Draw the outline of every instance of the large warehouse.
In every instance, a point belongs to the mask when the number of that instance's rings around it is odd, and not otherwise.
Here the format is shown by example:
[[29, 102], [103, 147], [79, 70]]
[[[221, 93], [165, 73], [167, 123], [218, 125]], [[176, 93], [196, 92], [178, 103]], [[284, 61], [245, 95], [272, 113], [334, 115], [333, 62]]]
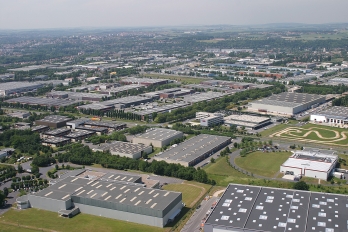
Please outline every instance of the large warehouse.
[[348, 107], [337, 106], [333, 106], [333, 107], [311, 114], [310, 119], [310, 121], [317, 123], [323, 123], [327, 125], [336, 126], [343, 126], [347, 124], [348, 124]]
[[169, 145], [172, 141], [178, 138], [182, 138], [183, 137], [183, 133], [182, 132], [168, 129], [160, 128], [153, 128], [155, 129], [150, 129], [148, 130], [144, 133], [133, 138], [133, 143], [142, 144], [149, 146], [152, 144], [155, 147], [161, 147]]
[[294, 190], [244, 185], [230, 184], [215, 207], [209, 215], [204, 225], [204, 232], [226, 232], [231, 231], [256, 232], [282, 232], [286, 231], [303, 232], [312, 232], [316, 231], [329, 232], [336, 232], [347, 231], [348, 227], [348, 196], [344, 195], [311, 192]]
[[44, 85], [40, 83], [30, 82], [10, 82], [6, 83], [1, 83], [0, 88], [0, 96], [8, 96], [14, 94], [18, 94], [26, 92], [35, 91], [39, 88], [43, 87]]
[[63, 176], [66, 178], [60, 178], [47, 188], [38, 192], [23, 196], [17, 199], [17, 208], [24, 209], [30, 207], [56, 212], [62, 216], [70, 217], [80, 212], [115, 219], [122, 220], [159, 227], [163, 227], [177, 215], [179, 214], [183, 206], [181, 193], [161, 190], [143, 187], [143, 184], [135, 182], [140, 177], [115, 173], [106, 173], [86, 171], [82, 171], [74, 176]]
[[58, 128], [65, 127], [67, 122], [73, 120], [70, 118], [65, 116], [55, 115], [49, 115], [42, 119], [34, 121], [36, 125], [41, 125], [48, 126], [52, 128]]
[[150, 154], [152, 151], [152, 147], [141, 144], [136, 144], [125, 142], [118, 141], [114, 141], [111, 143], [105, 143], [100, 145], [100, 146], [91, 150], [95, 151], [99, 151], [103, 152], [108, 151], [113, 155], [117, 155], [135, 159], [141, 158], [143, 153]]
[[210, 135], [205, 134], [201, 134], [181, 143], [174, 147], [172, 147], [162, 153], [157, 154], [153, 159], [160, 161], [165, 161], [168, 163], [176, 163], [180, 164], [184, 166], [193, 166], [207, 158], [231, 143], [231, 137]]
[[311, 94], [299, 93], [295, 93], [283, 92], [285, 93], [276, 94], [269, 97], [258, 100], [251, 102], [249, 109], [254, 111], [263, 112], [274, 114], [288, 115], [290, 116], [294, 115], [323, 103], [326, 101], [326, 97], [322, 95]]
[[297, 151], [292, 154], [280, 167], [280, 172], [285, 173], [286, 171], [290, 171], [294, 172], [294, 175], [303, 176], [321, 179], [326, 181], [330, 177], [334, 171], [338, 160], [338, 156], [331, 152], [331, 154], [327, 153], [326, 154], [319, 151]]
[[224, 118], [224, 123], [228, 125], [233, 125], [243, 127], [243, 126], [248, 129], [256, 130], [263, 127], [268, 125], [271, 124], [271, 119], [267, 117], [263, 117], [250, 115], [231, 115]]

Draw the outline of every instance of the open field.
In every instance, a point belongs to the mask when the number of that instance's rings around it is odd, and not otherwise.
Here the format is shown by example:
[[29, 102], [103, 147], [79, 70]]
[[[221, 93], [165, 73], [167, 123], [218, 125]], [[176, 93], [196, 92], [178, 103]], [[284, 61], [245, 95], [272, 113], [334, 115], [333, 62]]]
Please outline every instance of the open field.
[[261, 132], [260, 133], [262, 137], [267, 137], [276, 132], [284, 129], [289, 127], [291, 125], [287, 124], [280, 124], [278, 125], [277, 125], [269, 129], [265, 130]]
[[184, 84], [198, 84], [204, 81], [208, 79], [201, 78], [197, 78], [184, 76], [172, 75], [154, 74], [144, 74], [145, 77], [150, 77], [158, 79], [166, 79], [175, 80], [183, 83]]
[[206, 194], [210, 187], [210, 185], [200, 184], [199, 184], [195, 182], [189, 182], [187, 181], [181, 184], [171, 184], [163, 186], [162, 188], [166, 190], [172, 191], [181, 192], [183, 197], [183, 201], [186, 205], [187, 207], [191, 208], [202, 195]]
[[[147, 231], [152, 232], [159, 232], [166, 231], [165, 229], [157, 228], [139, 224], [116, 220], [85, 214], [80, 214], [70, 219], [59, 217], [57, 213], [48, 211], [35, 209], [31, 208], [32, 209], [22, 210], [18, 211], [18, 210], [11, 209], [0, 218], [0, 231], [3, 227], [3, 223], [7, 223], [18, 224], [22, 226], [28, 226], [31, 228], [37, 228], [40, 232], [43, 228], [44, 230], [67, 231], [67, 232], [74, 231], [80, 231], [89, 232], [96, 231], [100, 232], [115, 231], [125, 231], [134, 232], [132, 231], [145, 232]], [[14, 231], [27, 231], [25, 230], [17, 230]]]
[[292, 153], [286, 152], [268, 152], [270, 153], [258, 151], [256, 152], [250, 153], [244, 157], [238, 157], [235, 159], [235, 163], [240, 167], [254, 174], [267, 177], [272, 177], [279, 172], [280, 166], [282, 164], [286, 161], [291, 154]]
[[311, 124], [307, 124], [301, 127], [279, 127], [277, 132], [269, 135], [271, 137], [289, 140], [294, 141], [309, 143], [314, 143], [330, 145], [339, 146], [348, 146], [348, 137], [347, 139], [348, 130], [343, 128], [330, 127], [326, 126]]

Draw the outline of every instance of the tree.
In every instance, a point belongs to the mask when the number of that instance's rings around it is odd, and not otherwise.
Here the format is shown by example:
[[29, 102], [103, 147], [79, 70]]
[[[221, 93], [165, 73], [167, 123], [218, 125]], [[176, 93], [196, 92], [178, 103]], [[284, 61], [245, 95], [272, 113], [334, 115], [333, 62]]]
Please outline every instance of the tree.
[[19, 163], [17, 168], [18, 172], [19, 173], [23, 173], [23, 168]]
[[212, 162], [210, 163], [215, 163], [215, 159], [212, 157], [210, 161]]
[[301, 190], [308, 191], [309, 190], [309, 186], [306, 182], [302, 181], [298, 181], [300, 182], [295, 183], [293, 187], [293, 188], [297, 190]]
[[9, 193], [9, 191], [7, 187], [6, 186], [3, 190], [3, 195], [4, 193], [5, 197], [7, 197]]
[[3, 192], [0, 190], [0, 206], [3, 206], [5, 202], [5, 198], [6, 198]]
[[57, 163], [55, 166], [56, 171], [57, 170], [59, 170], [59, 167]]
[[35, 175], [39, 173], [39, 167], [36, 165], [34, 165], [32, 164], [31, 172]]

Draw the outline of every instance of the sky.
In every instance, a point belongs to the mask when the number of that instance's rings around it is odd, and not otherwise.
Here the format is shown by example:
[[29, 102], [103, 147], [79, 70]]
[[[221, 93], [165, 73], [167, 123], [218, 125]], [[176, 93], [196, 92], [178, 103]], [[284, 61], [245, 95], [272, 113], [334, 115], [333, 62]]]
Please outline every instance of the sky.
[[0, 29], [35, 29], [58, 28], [81, 28], [130, 27], [205, 25], [249, 25], [275, 23], [302, 23], [311, 24], [334, 23], [348, 23], [348, 0], [225, 0], [0, 0]]

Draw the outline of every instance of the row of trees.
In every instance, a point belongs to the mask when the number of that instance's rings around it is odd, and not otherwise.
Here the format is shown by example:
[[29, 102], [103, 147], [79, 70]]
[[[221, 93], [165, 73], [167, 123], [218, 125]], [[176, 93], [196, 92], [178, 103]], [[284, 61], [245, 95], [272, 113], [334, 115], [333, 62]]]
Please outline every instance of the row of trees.
[[332, 103], [333, 106], [343, 106], [347, 107], [348, 105], [348, 96], [343, 96], [345, 97], [338, 98], [333, 100]]
[[153, 173], [159, 175], [163, 175], [168, 176], [175, 177], [186, 180], [194, 180], [203, 183], [215, 183], [211, 180], [209, 180], [205, 171], [199, 169], [197, 170], [193, 167], [185, 167], [179, 164], [169, 164], [163, 161], [157, 161], [155, 160], [150, 163], [142, 160], [135, 160], [130, 158], [111, 155], [110, 153], [96, 152], [93, 153], [90, 148], [81, 144], [71, 144], [67, 149], [67, 153], [58, 154], [57, 157], [59, 162], [71, 162], [75, 164], [84, 165], [99, 164], [106, 168], [111, 168], [119, 170], [125, 170], [127, 169], [136, 170]]

